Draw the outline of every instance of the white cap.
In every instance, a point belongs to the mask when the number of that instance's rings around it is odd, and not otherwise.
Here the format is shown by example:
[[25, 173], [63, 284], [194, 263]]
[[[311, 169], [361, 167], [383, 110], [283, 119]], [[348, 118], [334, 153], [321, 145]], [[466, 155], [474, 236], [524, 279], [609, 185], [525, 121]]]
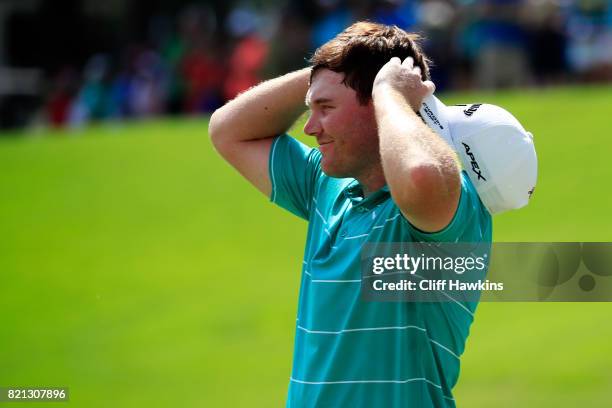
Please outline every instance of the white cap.
[[508, 210], [521, 208], [527, 204], [535, 188], [537, 177], [537, 159], [532, 134], [526, 131], [514, 116], [502, 108], [491, 104], [478, 104], [447, 106], [431, 94], [424, 101], [419, 113], [430, 128], [437, 132], [458, 154], [464, 168], [468, 174], [478, 193], [482, 202], [492, 215]]

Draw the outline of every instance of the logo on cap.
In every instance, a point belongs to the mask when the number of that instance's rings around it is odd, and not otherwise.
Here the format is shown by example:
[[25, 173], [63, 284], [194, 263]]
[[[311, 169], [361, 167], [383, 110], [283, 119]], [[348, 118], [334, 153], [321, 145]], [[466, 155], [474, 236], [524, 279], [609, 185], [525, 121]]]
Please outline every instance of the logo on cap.
[[464, 110], [463, 111], [466, 116], [471, 117], [472, 115], [482, 104], [472, 104], [468, 109]]
[[444, 128], [439, 121], [435, 115], [430, 109], [427, 105], [426, 103], [423, 103], [424, 110], [427, 115], [431, 121], [437, 125], [440, 129], [444, 129]]
[[530, 190], [528, 192], [528, 199], [532, 199], [531, 198], [534, 192], [535, 188], [535, 186]]
[[475, 174], [477, 174], [479, 180], [482, 179], [483, 181], [487, 181], [486, 180], [482, 174], [482, 171], [481, 171], [473, 153], [472, 154], [470, 146], [463, 142], [462, 143], [465, 149], [465, 153], [470, 157], [472, 170]]

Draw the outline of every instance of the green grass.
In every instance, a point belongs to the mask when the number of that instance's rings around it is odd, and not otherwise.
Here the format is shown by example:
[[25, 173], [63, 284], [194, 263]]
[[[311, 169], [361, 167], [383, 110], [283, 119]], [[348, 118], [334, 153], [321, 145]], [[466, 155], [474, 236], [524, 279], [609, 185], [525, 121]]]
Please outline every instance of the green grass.
[[[184, 119], [94, 126], [78, 132], [41, 130], [34, 136], [0, 138], [0, 386], [70, 386], [72, 407], [235, 406], [272, 407], [284, 404], [291, 364], [299, 274], [306, 224], [273, 206], [214, 154], [207, 136], [205, 119]], [[455, 392], [459, 407], [608, 407], [612, 398], [611, 304], [482, 303], [479, 308], [462, 362], [462, 373]], [[612, 197], [610, 193], [612, 138], [609, 128], [612, 87], [593, 87], [488, 94], [448, 95], [447, 102], [494, 102], [509, 108], [534, 134], [540, 161], [539, 182], [530, 207], [494, 218], [496, 241], [612, 241]]]

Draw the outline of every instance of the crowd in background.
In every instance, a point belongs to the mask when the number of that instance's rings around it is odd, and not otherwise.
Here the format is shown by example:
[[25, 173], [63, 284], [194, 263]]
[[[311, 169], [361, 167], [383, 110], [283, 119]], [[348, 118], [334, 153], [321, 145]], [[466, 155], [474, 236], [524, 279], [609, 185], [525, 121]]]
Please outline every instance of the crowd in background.
[[366, 1], [319, 0], [311, 4], [291, 2], [283, 8], [258, 8], [245, 2], [232, 9], [223, 22], [219, 21], [207, 6], [190, 5], [175, 16], [158, 16], [150, 20], [148, 39], [143, 42], [129, 42], [114, 55], [94, 53], [83, 67], [65, 66], [49, 78], [43, 110], [47, 121], [56, 126], [78, 126], [93, 120], [150, 116], [177, 113], [197, 114], [212, 111], [242, 91], [269, 77], [305, 66], [307, 57], [318, 47], [356, 20], [367, 20], [396, 25], [406, 30], [422, 33], [425, 53], [433, 60], [432, 77], [439, 89], [494, 88], [554, 84], [571, 81], [612, 81], [612, 2], [608, 0], [495, 0], [481, 1], [459, 0], [392, 0]]

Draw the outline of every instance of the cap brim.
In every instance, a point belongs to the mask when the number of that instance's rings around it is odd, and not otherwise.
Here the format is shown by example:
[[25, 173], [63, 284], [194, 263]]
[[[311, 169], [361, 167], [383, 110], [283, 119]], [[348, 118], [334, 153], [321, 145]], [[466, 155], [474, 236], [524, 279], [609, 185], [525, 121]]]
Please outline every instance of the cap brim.
[[419, 113], [427, 125], [445, 140], [450, 146], [454, 148], [454, 146], [449, 127], [447, 108], [441, 101], [432, 94], [424, 99]]

